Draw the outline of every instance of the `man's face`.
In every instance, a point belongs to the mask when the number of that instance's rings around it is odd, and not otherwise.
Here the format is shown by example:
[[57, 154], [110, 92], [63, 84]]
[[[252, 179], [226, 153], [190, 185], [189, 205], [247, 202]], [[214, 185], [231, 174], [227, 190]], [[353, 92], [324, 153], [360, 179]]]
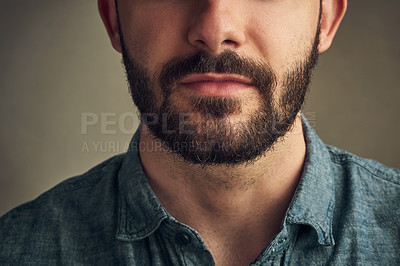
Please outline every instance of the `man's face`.
[[299, 0], [270, 1], [238, 0], [205, 1], [199, 0], [138, 0], [134, 1], [120, 0], [118, 4], [122, 50], [132, 97], [142, 115], [142, 120], [155, 137], [159, 138], [169, 149], [190, 163], [229, 165], [248, 162], [264, 154], [290, 129], [303, 103], [312, 70], [318, 58], [319, 1]]

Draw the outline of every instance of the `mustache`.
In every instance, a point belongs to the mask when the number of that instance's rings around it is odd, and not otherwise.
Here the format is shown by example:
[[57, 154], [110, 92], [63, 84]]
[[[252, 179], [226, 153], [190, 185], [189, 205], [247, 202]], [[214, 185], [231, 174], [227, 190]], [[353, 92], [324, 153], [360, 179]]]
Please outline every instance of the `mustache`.
[[213, 55], [205, 51], [196, 52], [195, 54], [184, 57], [178, 57], [174, 58], [165, 64], [163, 67], [159, 77], [159, 81], [166, 97], [170, 93], [172, 88], [184, 77], [191, 74], [217, 73], [238, 74], [250, 79], [252, 83], [264, 94], [271, 93], [272, 88], [276, 87], [277, 81], [277, 76], [270, 66], [260, 60], [258, 61], [242, 57], [238, 53], [228, 50], [218, 55]]

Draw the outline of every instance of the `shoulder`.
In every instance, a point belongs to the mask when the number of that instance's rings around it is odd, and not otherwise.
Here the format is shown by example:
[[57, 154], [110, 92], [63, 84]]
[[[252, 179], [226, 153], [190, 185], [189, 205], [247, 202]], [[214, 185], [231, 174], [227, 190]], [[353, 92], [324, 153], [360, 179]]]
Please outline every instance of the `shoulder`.
[[369, 256], [369, 259], [377, 258], [390, 260], [396, 257], [398, 247], [400, 246], [400, 208], [398, 204], [400, 197], [400, 170], [391, 168], [373, 160], [361, 158], [348, 152], [328, 146], [335, 175], [334, 179], [335, 187], [335, 208], [333, 220], [333, 230], [335, 234], [336, 245], [343, 250], [348, 250], [349, 247], [364, 245], [369, 252], [361, 252], [358, 256]]
[[345, 202], [350, 209], [350, 203], [354, 201], [353, 206], [357, 206], [359, 211], [362, 210], [366, 213], [368, 212], [373, 213], [376, 219], [378, 213], [385, 214], [392, 220], [396, 217], [398, 218], [397, 223], [400, 223], [400, 209], [398, 202], [400, 199], [400, 170], [388, 167], [376, 161], [359, 157], [353, 154], [334, 147], [328, 146], [335, 175], [336, 199], [337, 203]]
[[122, 162], [124, 155], [118, 155], [107, 160], [94, 167], [82, 175], [72, 177], [62, 182], [41, 195], [34, 200], [19, 206], [7, 213], [2, 217], [0, 218], [0, 222], [3, 223], [9, 219], [17, 216], [26, 212], [40, 210], [48, 206], [52, 206], [56, 207], [60, 204], [65, 204], [73, 200], [81, 200], [87, 203], [87, 199], [98, 193], [103, 193], [105, 188], [104, 184], [112, 185], [116, 180], [119, 168]]
[[330, 155], [335, 171], [343, 175], [344, 178], [348, 178], [357, 179], [368, 181], [375, 181], [384, 186], [388, 186], [397, 189], [400, 193], [400, 170], [398, 169], [388, 167], [383, 164], [378, 162], [374, 160], [362, 158], [355, 155], [351, 153], [335, 147], [331, 146], [327, 146], [329, 151]]
[[19, 258], [22, 262], [23, 254], [35, 254], [38, 248], [43, 252], [54, 255], [59, 254], [57, 245], [68, 240], [70, 232], [80, 232], [89, 233], [94, 230], [82, 227], [89, 224], [91, 227], [102, 226], [108, 223], [113, 223], [112, 219], [105, 219], [102, 217], [112, 217], [116, 198], [117, 182], [118, 171], [125, 155], [118, 155], [96, 166], [87, 172], [79, 176], [68, 179], [41, 195], [36, 199], [20, 206], [10, 211], [0, 218], [0, 262], [13, 258]]

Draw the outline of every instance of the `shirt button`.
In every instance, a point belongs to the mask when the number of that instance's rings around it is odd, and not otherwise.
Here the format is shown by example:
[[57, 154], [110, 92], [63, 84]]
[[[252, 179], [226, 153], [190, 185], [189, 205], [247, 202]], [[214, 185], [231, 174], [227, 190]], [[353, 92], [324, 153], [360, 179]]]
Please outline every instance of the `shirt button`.
[[175, 238], [176, 242], [180, 245], [187, 245], [189, 244], [191, 240], [190, 236], [186, 233], [180, 233], [176, 234]]

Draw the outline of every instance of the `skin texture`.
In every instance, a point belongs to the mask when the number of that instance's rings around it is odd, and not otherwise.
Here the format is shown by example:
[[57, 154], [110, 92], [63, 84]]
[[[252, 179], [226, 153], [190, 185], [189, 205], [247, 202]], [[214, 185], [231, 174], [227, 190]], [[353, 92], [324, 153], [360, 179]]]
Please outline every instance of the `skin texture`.
[[[145, 173], [154, 191], [166, 209], [176, 218], [199, 232], [218, 265], [247, 265], [253, 261], [279, 231], [282, 220], [301, 176], [306, 151], [301, 125], [301, 120], [298, 115], [293, 126], [264, 156], [250, 163], [233, 166], [217, 165], [206, 167], [190, 164], [164, 150], [142, 150], [140, 154]], [[142, 65], [153, 80], [157, 79], [164, 64], [175, 57], [189, 55], [201, 50], [217, 56], [227, 50], [234, 51], [243, 57], [264, 62], [270, 66], [277, 74], [278, 84], [282, 84], [282, 78], [298, 61], [302, 61], [311, 49], [317, 27], [320, 8], [320, 0], [188, 0], [118, 0], [118, 8], [121, 28], [128, 53]], [[323, 0], [322, 5], [319, 53], [326, 51], [330, 46], [347, 6], [347, 0]], [[99, 0], [99, 9], [114, 49], [122, 53], [116, 8], [114, 0]], [[253, 112], [260, 101], [256, 90], [249, 88], [235, 95], [246, 100], [242, 107], [242, 112]], [[144, 124], [141, 129], [141, 141], [149, 145], [160, 146], [160, 141], [154, 137]], [[184, 106], [189, 104], [189, 96], [183, 93], [174, 93], [172, 99], [176, 106]], [[154, 86], [154, 105], [162, 105], [162, 91], [160, 86]], [[232, 123], [248, 119], [245, 115], [233, 113], [229, 118]], [[277, 100], [282, 93], [282, 86], [278, 86], [274, 96]], [[194, 122], [200, 122], [204, 117], [200, 115], [192, 118]]]

